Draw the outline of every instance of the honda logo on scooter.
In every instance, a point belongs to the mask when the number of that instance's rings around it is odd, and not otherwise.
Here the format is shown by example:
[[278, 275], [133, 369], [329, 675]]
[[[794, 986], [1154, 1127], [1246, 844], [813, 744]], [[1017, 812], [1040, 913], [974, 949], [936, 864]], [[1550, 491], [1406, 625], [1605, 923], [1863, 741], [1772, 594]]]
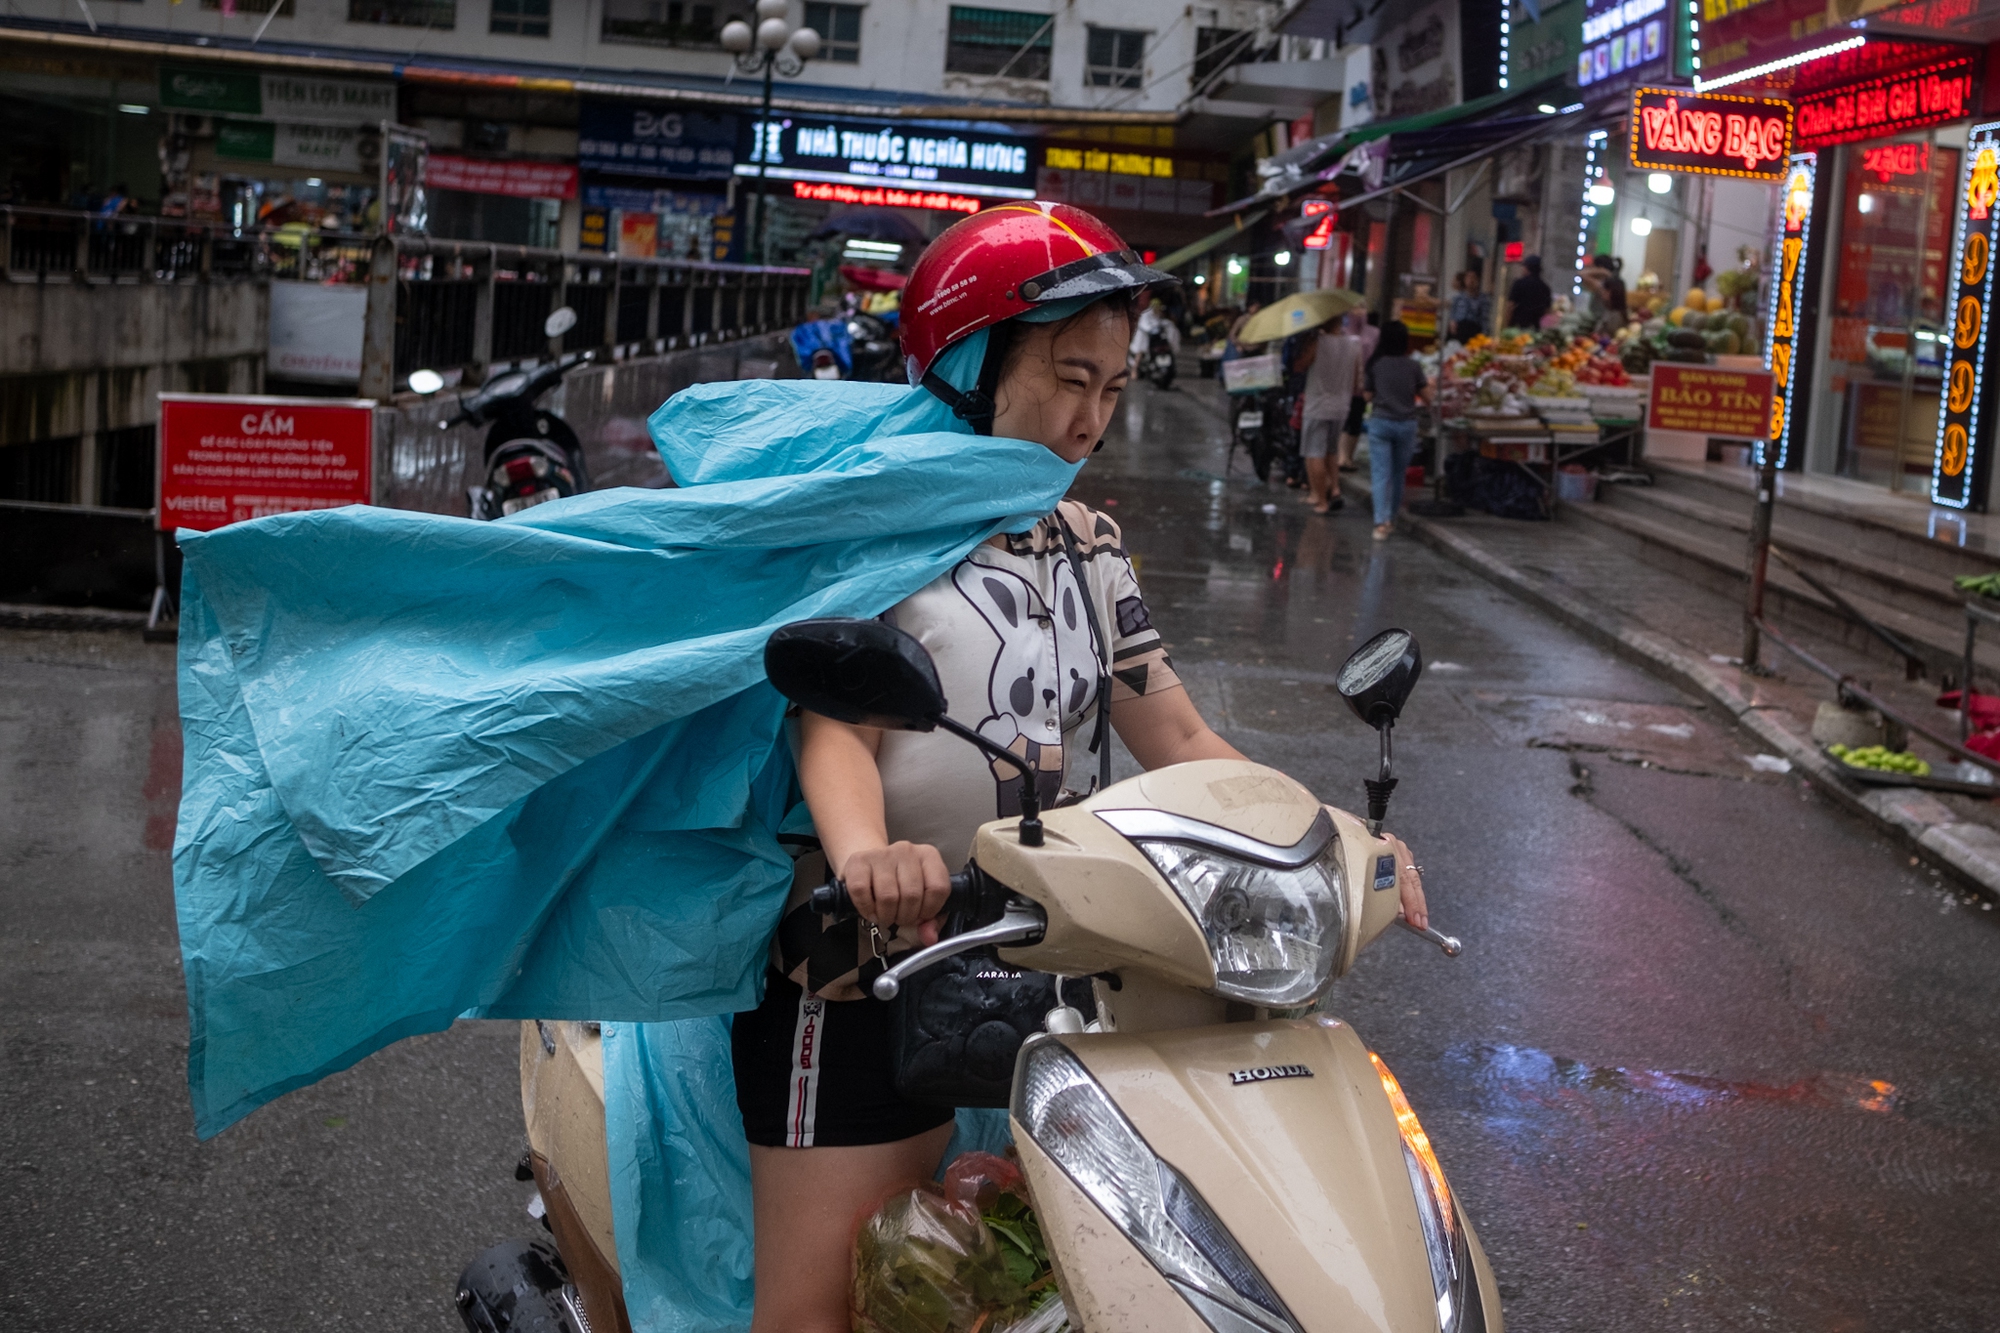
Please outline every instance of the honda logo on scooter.
[[1239, 1085], [1281, 1079], [1313, 1076], [1313, 1070], [1302, 1064], [1259, 1067], [1232, 1071], [1230, 1075], [1232, 1084]]

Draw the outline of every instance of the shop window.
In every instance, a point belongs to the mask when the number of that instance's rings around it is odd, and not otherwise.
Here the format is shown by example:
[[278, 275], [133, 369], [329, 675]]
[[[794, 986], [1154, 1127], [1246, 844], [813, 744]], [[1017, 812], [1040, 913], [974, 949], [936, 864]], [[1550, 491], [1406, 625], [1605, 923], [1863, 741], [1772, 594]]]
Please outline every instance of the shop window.
[[65, 504], [74, 503], [81, 437], [72, 436], [0, 447], [0, 499]]
[[130, 509], [150, 509], [155, 502], [156, 426], [150, 424], [100, 433], [99, 438], [97, 492], [96, 503], [104, 507]]
[[490, 33], [533, 37], [548, 37], [550, 32], [550, 0], [491, 0]]
[[268, 14], [275, 3], [279, 3], [279, 17], [288, 18], [295, 17], [295, 0], [218, 0], [201, 0], [201, 8], [239, 14]]
[[946, 71], [1047, 81], [1051, 64], [1053, 17], [1046, 14], [1008, 10], [951, 6], [949, 13]]
[[856, 4], [809, 3], [805, 5], [805, 25], [820, 33], [822, 45], [819, 59], [841, 63], [858, 63], [859, 59], [862, 7]]
[[1928, 487], [1936, 439], [1940, 377], [1949, 336], [1944, 311], [1960, 152], [1920, 140], [1852, 146], [1841, 197], [1838, 245], [1823, 252], [1836, 264], [1826, 375], [1841, 420], [1837, 469], [1844, 475], [1900, 490], [1923, 491]]
[[694, 3], [687, 0], [606, 0], [600, 34], [604, 40], [695, 47], [714, 47], [719, 45], [719, 29], [730, 17], [743, 17], [754, 26], [754, 15], [745, 14], [710, 3]]
[[1137, 31], [1090, 27], [1087, 31], [1085, 84], [1094, 87], [1135, 88], [1142, 86], [1145, 33]]
[[441, 30], [455, 29], [456, 0], [349, 0], [349, 22], [420, 27]]

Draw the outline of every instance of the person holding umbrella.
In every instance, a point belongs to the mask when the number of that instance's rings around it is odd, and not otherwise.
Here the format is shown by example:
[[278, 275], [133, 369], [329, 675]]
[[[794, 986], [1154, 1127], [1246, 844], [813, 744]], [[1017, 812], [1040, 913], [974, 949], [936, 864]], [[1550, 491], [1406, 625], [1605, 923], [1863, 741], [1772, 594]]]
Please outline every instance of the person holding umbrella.
[[1339, 377], [1337, 365], [1330, 365], [1322, 374], [1325, 386], [1316, 407], [1311, 370], [1319, 356], [1319, 330], [1363, 303], [1362, 295], [1344, 289], [1324, 289], [1293, 294], [1269, 306], [1244, 321], [1236, 333], [1238, 342], [1247, 345], [1313, 335], [1312, 341], [1296, 361], [1288, 361], [1287, 370], [1304, 373], [1300, 450], [1306, 464], [1310, 502], [1317, 513], [1330, 513], [1337, 507], [1329, 490], [1337, 494], [1338, 482], [1323, 448], [1316, 458], [1326, 481], [1312, 485], [1315, 446], [1309, 436], [1330, 442], [1338, 439], [1337, 432], [1346, 415], [1346, 402], [1338, 404], [1342, 415], [1332, 418], [1332, 429], [1317, 425], [1323, 413], [1332, 411]]

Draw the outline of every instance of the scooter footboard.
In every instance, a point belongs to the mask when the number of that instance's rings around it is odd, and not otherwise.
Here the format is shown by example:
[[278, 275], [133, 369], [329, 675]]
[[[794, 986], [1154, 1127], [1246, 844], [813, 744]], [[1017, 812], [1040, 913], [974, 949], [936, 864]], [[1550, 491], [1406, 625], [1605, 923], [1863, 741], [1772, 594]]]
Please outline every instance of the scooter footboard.
[[[1423, 1214], [1395, 1110], [1369, 1051], [1346, 1023], [1325, 1017], [1132, 1034], [1080, 1034], [1058, 1038], [1074, 1063], [1057, 1054], [1038, 1074], [1024, 1051], [1014, 1106], [1014, 1134], [1066, 1297], [1085, 1330], [1244, 1328], [1437, 1333], [1442, 1303], [1460, 1333], [1497, 1333], [1501, 1326], [1490, 1272], [1469, 1227], [1464, 1228], [1470, 1272], [1443, 1304], [1434, 1285]], [[1187, 1295], [1189, 1270], [1161, 1261], [1159, 1243], [1134, 1234], [1163, 1216], [1177, 1227], [1166, 1247], [1209, 1256], [1209, 1276], [1255, 1270], [1235, 1291], [1259, 1290], [1268, 1319], [1254, 1308], [1218, 1322], [1196, 1315], [1202, 1294]], [[1150, 1153], [1162, 1183], [1146, 1224], [1129, 1202], [1153, 1188], [1138, 1153]], [[1109, 1161], [1120, 1164], [1116, 1182], [1093, 1181], [1092, 1172]], [[1042, 1116], [1038, 1140], [1036, 1096], [1062, 1111]], [[1097, 1090], [1076, 1086], [1079, 1066]], [[1129, 1129], [1103, 1126], [1118, 1115]], [[1073, 1087], [1057, 1095], [1027, 1090]]]

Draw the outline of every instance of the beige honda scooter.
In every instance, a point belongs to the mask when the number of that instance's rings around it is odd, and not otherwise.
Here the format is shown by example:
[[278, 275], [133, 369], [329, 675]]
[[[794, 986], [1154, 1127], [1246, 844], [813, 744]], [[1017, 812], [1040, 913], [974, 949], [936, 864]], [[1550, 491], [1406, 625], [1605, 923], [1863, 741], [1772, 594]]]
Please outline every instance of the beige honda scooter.
[[[952, 897], [973, 927], [902, 956], [873, 983], [878, 998], [893, 999], [906, 979], [948, 956], [988, 946], [1013, 966], [1093, 980], [1097, 1019], [1058, 1006], [1017, 1058], [1009, 1120], [1071, 1326], [1089, 1333], [1309, 1333], [1497, 1333], [1503, 1326], [1492, 1272], [1419, 1121], [1387, 1067], [1319, 1000], [1367, 945], [1400, 920], [1396, 859], [1379, 832], [1391, 790], [1390, 731], [1422, 668], [1414, 638], [1391, 629], [1357, 650], [1337, 676], [1338, 692], [1381, 735], [1382, 771], [1368, 782], [1368, 822], [1323, 805], [1291, 778], [1247, 761], [1204, 761], [1155, 770], [1043, 815], [1024, 780], [1021, 818], [983, 825]], [[623, 1327], [605, 1177], [601, 1057], [587, 1024], [526, 1024], [522, 1078], [535, 1171], [553, 1233], [593, 1329]], [[1029, 774], [1013, 757], [948, 716], [932, 662], [915, 640], [878, 621], [809, 621], [779, 630], [766, 652], [767, 673], [781, 692], [808, 709], [843, 721], [894, 729], [945, 729]], [[849, 910], [837, 883], [815, 895], [823, 911]], [[1422, 931], [1450, 955], [1458, 942]]]

